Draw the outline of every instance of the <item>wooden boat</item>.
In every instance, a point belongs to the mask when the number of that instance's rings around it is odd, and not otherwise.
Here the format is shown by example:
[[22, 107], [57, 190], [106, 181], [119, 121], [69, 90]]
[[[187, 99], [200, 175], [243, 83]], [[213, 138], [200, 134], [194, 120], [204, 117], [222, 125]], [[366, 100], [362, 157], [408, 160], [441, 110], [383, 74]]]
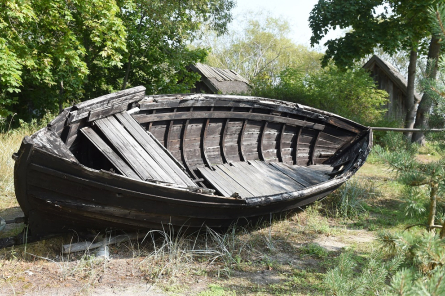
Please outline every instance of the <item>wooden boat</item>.
[[235, 221], [243, 221], [304, 206], [322, 198], [337, 188], [355, 173], [365, 161], [372, 144], [372, 131], [364, 126], [330, 113], [293, 103], [255, 97], [198, 94], [145, 96], [145, 87], [136, 87], [80, 103], [64, 110], [45, 128], [24, 139], [19, 151], [15, 155], [15, 185], [16, 195], [33, 235], [42, 235], [72, 229], [94, 228], [98, 229], [113, 228], [126, 230], [141, 229], [160, 229], [167, 224], [192, 229], [206, 225], [210, 227], [226, 227]]

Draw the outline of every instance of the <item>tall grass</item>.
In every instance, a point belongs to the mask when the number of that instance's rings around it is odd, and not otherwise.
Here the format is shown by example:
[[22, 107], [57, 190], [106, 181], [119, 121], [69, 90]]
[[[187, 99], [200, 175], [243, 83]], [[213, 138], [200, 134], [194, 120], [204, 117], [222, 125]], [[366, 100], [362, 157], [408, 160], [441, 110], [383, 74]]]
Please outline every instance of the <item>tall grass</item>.
[[13, 177], [14, 165], [14, 161], [12, 158], [13, 153], [17, 152], [24, 137], [33, 133], [47, 124], [53, 115], [49, 114], [41, 120], [33, 120], [29, 123], [20, 120], [20, 127], [14, 129], [10, 127], [14, 118], [7, 120], [3, 118], [0, 118], [0, 209], [11, 207], [16, 205], [14, 190], [14, 181]]

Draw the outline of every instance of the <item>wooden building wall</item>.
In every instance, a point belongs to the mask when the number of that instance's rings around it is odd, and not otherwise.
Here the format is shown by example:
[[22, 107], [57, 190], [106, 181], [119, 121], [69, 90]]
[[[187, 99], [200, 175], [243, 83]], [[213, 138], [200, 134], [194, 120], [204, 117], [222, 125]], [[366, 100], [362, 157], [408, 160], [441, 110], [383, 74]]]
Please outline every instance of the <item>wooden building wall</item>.
[[405, 103], [406, 99], [406, 96], [400, 88], [390, 78], [378, 65], [374, 64], [371, 71], [372, 75], [378, 86], [378, 88], [387, 91], [389, 95], [389, 100], [386, 105], [387, 111], [385, 117], [389, 120], [404, 120], [405, 115], [408, 111]]

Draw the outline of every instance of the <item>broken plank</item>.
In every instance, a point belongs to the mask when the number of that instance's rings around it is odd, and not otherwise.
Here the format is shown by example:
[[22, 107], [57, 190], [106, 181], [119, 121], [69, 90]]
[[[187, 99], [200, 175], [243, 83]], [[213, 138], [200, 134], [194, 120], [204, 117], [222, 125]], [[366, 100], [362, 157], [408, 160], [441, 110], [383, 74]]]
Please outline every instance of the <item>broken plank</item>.
[[142, 127], [126, 112], [122, 112], [115, 115], [115, 116], [127, 130], [135, 139], [169, 176], [171, 176], [177, 184], [184, 184], [190, 186], [196, 186], [184, 172], [177, 165], [171, 158], [171, 156], [164, 152], [164, 151]]
[[119, 157], [119, 155], [114, 152], [111, 147], [108, 146], [97, 134], [94, 130], [89, 127], [85, 127], [81, 129], [82, 134], [86, 136], [90, 141], [113, 165], [120, 173], [128, 177], [136, 179], [140, 179], [138, 175]]

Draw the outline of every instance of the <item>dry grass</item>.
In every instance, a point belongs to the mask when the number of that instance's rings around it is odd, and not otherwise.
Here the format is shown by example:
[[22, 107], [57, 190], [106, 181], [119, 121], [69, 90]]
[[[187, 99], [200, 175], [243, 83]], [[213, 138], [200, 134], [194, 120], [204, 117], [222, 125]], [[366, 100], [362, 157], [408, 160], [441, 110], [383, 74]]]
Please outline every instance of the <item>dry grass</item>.
[[[61, 255], [62, 244], [78, 241], [75, 234], [26, 245], [0, 250], [0, 295], [49, 294], [70, 295], [118, 294], [141, 295], [160, 295], [164, 294], [214, 296], [219, 295], [321, 295], [328, 293], [322, 281], [326, 271], [334, 266], [335, 260], [346, 248], [364, 256], [371, 253], [376, 246], [374, 242], [375, 233], [382, 229], [388, 230], [404, 228], [404, 215], [399, 213], [401, 201], [400, 195], [401, 189], [395, 184], [394, 177], [381, 163], [371, 161], [365, 164], [355, 178], [355, 182], [368, 186], [373, 194], [356, 197], [363, 199], [365, 212], [352, 220], [331, 214], [329, 209], [333, 201], [329, 198], [308, 208], [303, 212], [293, 213], [267, 218], [260, 223], [243, 227], [234, 227], [223, 233], [204, 228], [198, 233], [191, 234], [169, 229], [143, 234], [144, 240], [121, 243], [110, 247], [111, 260], [96, 258], [94, 250], [67, 255]], [[35, 122], [14, 130], [5, 129], [0, 134], [0, 212], [5, 213], [17, 205], [14, 194], [12, 153], [16, 152], [24, 136], [31, 134], [41, 126]]]
[[10, 122], [0, 122], [0, 209], [10, 208], [18, 205], [15, 198], [14, 189], [13, 173], [14, 161], [12, 158], [13, 153], [17, 152], [24, 137], [32, 134], [47, 123], [48, 119], [45, 119], [40, 122], [35, 121], [35, 120], [30, 123], [21, 122], [21, 127], [16, 129], [11, 129]]

